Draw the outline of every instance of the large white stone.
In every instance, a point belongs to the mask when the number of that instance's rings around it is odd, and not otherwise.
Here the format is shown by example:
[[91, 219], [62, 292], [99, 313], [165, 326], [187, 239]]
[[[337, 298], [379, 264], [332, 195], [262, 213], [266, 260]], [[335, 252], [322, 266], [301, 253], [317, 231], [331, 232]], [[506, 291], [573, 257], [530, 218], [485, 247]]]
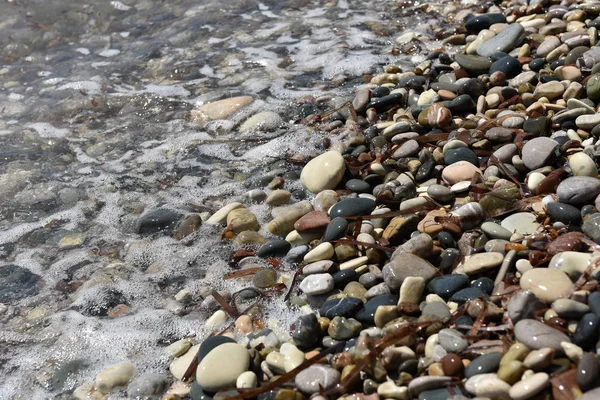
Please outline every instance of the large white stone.
[[198, 366], [196, 373], [196, 381], [205, 391], [214, 392], [230, 387], [234, 387], [239, 376], [244, 372], [248, 370], [250, 359], [249, 353], [244, 346], [236, 343], [226, 343], [216, 347], [204, 357]]
[[334, 189], [341, 180], [345, 171], [345, 162], [341, 154], [336, 151], [329, 151], [315, 158], [306, 164], [301, 173], [300, 179], [303, 186], [313, 193], [318, 193], [326, 189]]

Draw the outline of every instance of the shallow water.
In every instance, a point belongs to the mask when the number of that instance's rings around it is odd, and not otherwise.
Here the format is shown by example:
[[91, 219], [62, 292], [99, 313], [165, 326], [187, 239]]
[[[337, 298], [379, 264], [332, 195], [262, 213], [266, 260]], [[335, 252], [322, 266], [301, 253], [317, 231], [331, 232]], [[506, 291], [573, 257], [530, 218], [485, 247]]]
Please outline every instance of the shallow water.
[[[13, 264], [41, 277], [23, 284], [0, 305], [0, 399], [67, 398], [76, 386], [92, 381], [100, 370], [128, 359], [141, 372], [169, 373], [165, 346], [185, 336], [201, 340], [211, 332], [202, 323], [212, 311], [199, 308], [203, 298], [213, 289], [235, 291], [251, 285], [250, 281], [223, 281], [232, 246], [219, 240], [222, 228], [205, 224], [194, 234], [178, 242], [168, 234], [138, 235], [134, 225], [142, 213], [161, 207], [182, 213], [213, 212], [231, 201], [243, 201], [264, 226], [270, 219], [267, 205], [250, 203], [243, 195], [252, 188], [264, 188], [274, 176], [283, 175], [295, 201], [305, 197], [298, 182], [291, 179], [300, 166], [285, 162], [287, 155], [316, 155], [326, 134], [296, 123], [308, 114], [328, 110], [348, 100], [369, 74], [379, 73], [386, 64], [397, 64], [409, 69], [424, 58], [423, 51], [441, 47], [438, 40], [415, 41], [403, 47], [393, 40], [408, 28], [432, 39], [439, 8], [408, 2], [402, 5], [385, 1], [201, 1], [27, 1], [11, 0], [0, 3], [0, 61], [0, 270]], [[252, 95], [255, 101], [227, 121], [215, 121], [200, 127], [189, 121], [189, 111], [208, 102], [239, 95]], [[239, 133], [239, 125], [248, 117], [263, 110], [277, 111], [287, 123], [273, 133]], [[264, 317], [285, 330], [302, 311], [288, 307], [281, 299], [269, 302]], [[130, 308], [128, 314], [112, 318], [106, 315], [121, 303]], [[186, 303], [173, 299], [182, 288], [191, 293]], [[74, 234], [75, 243], [67, 246], [65, 236]], [[311, 99], [322, 97], [317, 107]]]

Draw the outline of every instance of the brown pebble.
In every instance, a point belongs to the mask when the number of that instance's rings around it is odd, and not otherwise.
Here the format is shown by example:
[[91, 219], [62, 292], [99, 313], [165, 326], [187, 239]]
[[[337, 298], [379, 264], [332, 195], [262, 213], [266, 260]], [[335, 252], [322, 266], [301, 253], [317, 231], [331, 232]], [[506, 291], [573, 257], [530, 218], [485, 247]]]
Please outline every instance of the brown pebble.
[[361, 153], [358, 158], [358, 161], [361, 163], [368, 163], [372, 161], [373, 161], [373, 156], [372, 156], [368, 153]]
[[457, 95], [452, 92], [451, 91], [442, 89], [438, 91], [438, 95], [444, 100], [453, 100], [456, 96]]
[[298, 219], [294, 224], [294, 229], [299, 232], [312, 231], [316, 230], [325, 229], [329, 223], [330, 219], [326, 212], [320, 211], [311, 211]]
[[276, 177], [268, 184], [268, 188], [271, 189], [277, 189], [283, 186], [284, 184], [284, 179], [281, 177]]
[[452, 115], [449, 109], [438, 103], [436, 103], [431, 105], [428, 109], [427, 114], [427, 120], [430, 126], [437, 128], [441, 128], [448, 127], [452, 120]]
[[457, 354], [450, 353], [441, 359], [441, 365], [445, 375], [448, 376], [455, 376], [460, 377], [464, 372], [464, 365], [462, 360]]

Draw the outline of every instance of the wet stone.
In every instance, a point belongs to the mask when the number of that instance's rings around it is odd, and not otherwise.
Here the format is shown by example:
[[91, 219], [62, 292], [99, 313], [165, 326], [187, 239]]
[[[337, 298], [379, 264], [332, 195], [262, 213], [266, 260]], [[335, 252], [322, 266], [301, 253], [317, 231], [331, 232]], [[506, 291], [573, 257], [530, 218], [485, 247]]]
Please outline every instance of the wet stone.
[[300, 317], [292, 324], [291, 331], [294, 343], [301, 349], [310, 349], [317, 345], [320, 341], [321, 335], [321, 329], [317, 317], [314, 313], [311, 313]]
[[593, 240], [597, 242], [600, 240], [600, 213], [596, 213], [587, 218], [582, 225], [582, 231], [589, 237]]
[[536, 312], [547, 307], [544, 303], [537, 298], [534, 293], [529, 290], [523, 290], [518, 292], [513, 296], [509, 300], [506, 307], [510, 319], [515, 323], [522, 319], [529, 319], [533, 318]]
[[268, 242], [259, 248], [256, 254], [259, 257], [281, 257], [286, 255], [291, 248], [291, 244], [285, 240], [279, 239], [273, 240]]
[[530, 290], [538, 299], [547, 303], [551, 303], [560, 298], [565, 298], [569, 296], [572, 283], [569, 277], [565, 272], [558, 270], [546, 268], [534, 268], [524, 273], [520, 281], [520, 285], [523, 290]]
[[577, 383], [581, 390], [585, 392], [590, 390], [600, 385], [599, 378], [600, 380], [600, 368], [597, 356], [593, 353], [585, 352], [582, 357], [577, 367]]
[[350, 199], [345, 199], [337, 203], [331, 208], [329, 213], [331, 218], [363, 215], [367, 215], [371, 213], [374, 209], [376, 204], [374, 200], [363, 198], [348, 198]]
[[328, 225], [323, 236], [322, 241], [330, 241], [339, 239], [345, 236], [348, 226], [347, 220], [342, 217], [334, 217]]
[[299, 286], [300, 290], [304, 293], [308, 295], [314, 295], [323, 294], [328, 292], [332, 290], [334, 286], [334, 282], [332, 276], [327, 273], [325, 274], [316, 274], [310, 275], [303, 279]]
[[345, 162], [341, 154], [335, 151], [329, 151], [316, 157], [306, 164], [302, 171], [300, 179], [303, 186], [313, 193], [318, 193], [326, 189], [334, 189], [341, 180], [345, 171]]
[[499, 13], [490, 13], [488, 14], [476, 15], [468, 18], [465, 23], [465, 27], [468, 31], [473, 32], [478, 32], [484, 29], [488, 29], [492, 25], [498, 23], [506, 23], [506, 18], [503, 14]]
[[346, 187], [350, 190], [356, 193], [368, 193], [372, 190], [371, 189], [369, 184], [363, 180], [357, 179], [352, 179], [346, 182]]
[[517, 45], [520, 38], [524, 32], [523, 26], [517, 23], [513, 23], [504, 28], [499, 34], [481, 44], [477, 49], [477, 53], [481, 56], [488, 57], [497, 52], [503, 52], [507, 53]]
[[450, 274], [439, 277], [434, 278], [428, 283], [427, 288], [429, 292], [434, 293], [445, 299], [447, 299], [453, 294], [468, 285], [469, 279], [468, 275], [464, 274]]
[[508, 78], [513, 78], [521, 72], [521, 65], [519, 61], [515, 58], [510, 56], [506, 56], [494, 62], [490, 68], [489, 72], [490, 76], [492, 73], [500, 71]]
[[458, 291], [451, 296], [449, 300], [457, 303], [461, 304], [473, 299], [478, 298], [483, 298], [487, 299], [488, 298], [487, 294], [480, 289], [473, 287], [468, 287], [470, 288], [465, 288]]
[[600, 334], [599, 330], [600, 326], [600, 317], [599, 317], [592, 313], [587, 313], [579, 321], [573, 336], [573, 343], [580, 347], [585, 351], [592, 350], [598, 340]]
[[168, 209], [160, 208], [142, 215], [138, 220], [136, 224], [136, 232], [140, 234], [151, 234], [161, 232], [170, 232], [175, 228], [182, 216], [182, 214]]
[[568, 336], [561, 332], [536, 320], [530, 319], [523, 319], [516, 323], [514, 330], [516, 340], [524, 344], [531, 349], [538, 350], [544, 348], [553, 348], [558, 354], [563, 352], [560, 342], [571, 342]]
[[467, 348], [469, 344], [462, 333], [454, 329], [443, 329], [439, 331], [438, 336], [440, 343], [445, 350], [450, 353], [458, 353], [462, 351]]
[[211, 336], [206, 339], [202, 342], [198, 351], [198, 355], [197, 356], [198, 362], [201, 362], [207, 354], [217, 347], [223, 344], [228, 343], [236, 343], [234, 340], [226, 336]]
[[348, 297], [344, 298], [333, 299], [329, 300], [324, 303], [319, 310], [320, 315], [331, 319], [337, 316], [342, 316], [347, 318], [354, 317], [359, 310], [363, 307], [363, 302], [361, 299], [353, 297]]
[[392, 305], [396, 305], [398, 302], [398, 296], [390, 294], [382, 294], [374, 297], [365, 303], [364, 307], [356, 314], [355, 318], [362, 323], [370, 326], [374, 325], [374, 320], [376, 311], [379, 306]]
[[295, 378], [295, 383], [298, 389], [302, 392], [309, 395], [317, 393], [321, 390], [328, 390], [334, 387], [340, 380], [340, 372], [330, 367], [322, 365], [316, 364], [298, 373]]
[[18, 266], [13, 264], [9, 264], [0, 267], [0, 302], [5, 303], [10, 303], [19, 299], [35, 295], [39, 292], [40, 288], [38, 284], [42, 282], [40, 276], [31, 272], [27, 269]]
[[358, 335], [362, 329], [362, 324], [354, 318], [348, 318], [336, 316], [331, 321], [328, 328], [328, 333], [333, 339], [338, 340], [348, 340]]
[[553, 221], [561, 222], [568, 225], [573, 224], [579, 224], [581, 220], [581, 214], [579, 209], [575, 207], [568, 204], [557, 202], [551, 202], [546, 205], [546, 210], [547, 214], [551, 217]]
[[300, 218], [294, 223], [294, 227], [297, 232], [304, 232], [321, 231], [327, 227], [330, 221], [330, 219], [326, 212], [314, 210], [309, 212]]
[[495, 372], [498, 370], [503, 354], [501, 353], [489, 353], [476, 358], [466, 367], [465, 372], [465, 376], [469, 378], [473, 376], [481, 374], [485, 374]]
[[128, 385], [127, 394], [130, 398], [141, 398], [162, 395], [168, 388], [170, 383], [167, 377], [161, 374], [146, 374], [136, 378]]

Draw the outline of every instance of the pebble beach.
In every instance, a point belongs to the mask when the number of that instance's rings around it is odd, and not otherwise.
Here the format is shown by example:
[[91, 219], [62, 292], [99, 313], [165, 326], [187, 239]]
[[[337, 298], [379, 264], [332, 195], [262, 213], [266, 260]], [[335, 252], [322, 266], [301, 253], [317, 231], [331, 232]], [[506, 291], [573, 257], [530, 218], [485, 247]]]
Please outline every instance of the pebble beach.
[[9, 0], [0, 5], [0, 31], [6, 34], [0, 50], [0, 338], [0, 399], [323, 400], [463, 400], [591, 400], [600, 398], [600, 175], [600, 2], [527, 0], [476, 2], [246, 1], [67, 1], [59, 6]]

